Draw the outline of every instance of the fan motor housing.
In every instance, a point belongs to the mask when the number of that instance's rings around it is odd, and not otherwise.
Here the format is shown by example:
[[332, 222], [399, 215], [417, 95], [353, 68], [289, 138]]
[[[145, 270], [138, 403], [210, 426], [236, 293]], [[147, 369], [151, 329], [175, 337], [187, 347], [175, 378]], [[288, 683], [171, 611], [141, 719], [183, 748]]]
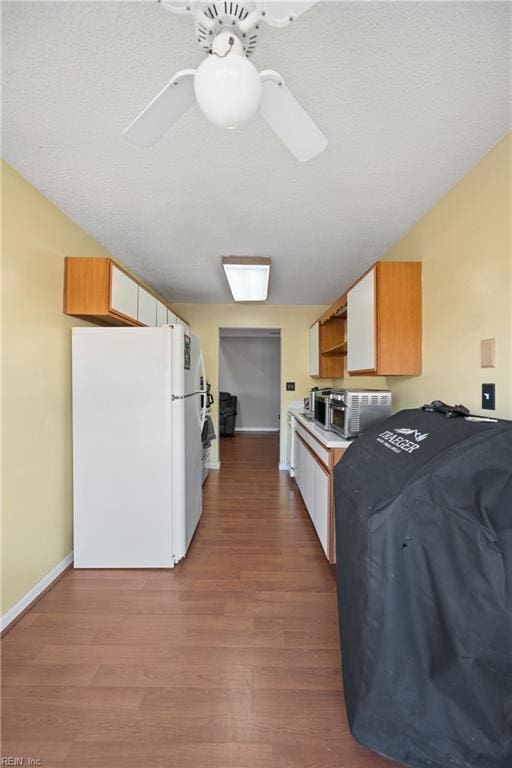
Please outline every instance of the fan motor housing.
[[212, 42], [219, 33], [230, 30], [234, 32], [240, 41], [245, 56], [250, 57], [255, 49], [259, 31], [258, 23], [249, 32], [243, 32], [240, 28], [240, 23], [246, 19], [254, 8], [231, 0], [219, 0], [205, 6], [200, 13], [196, 14], [195, 23], [196, 40], [201, 48], [209, 54], [212, 50]]

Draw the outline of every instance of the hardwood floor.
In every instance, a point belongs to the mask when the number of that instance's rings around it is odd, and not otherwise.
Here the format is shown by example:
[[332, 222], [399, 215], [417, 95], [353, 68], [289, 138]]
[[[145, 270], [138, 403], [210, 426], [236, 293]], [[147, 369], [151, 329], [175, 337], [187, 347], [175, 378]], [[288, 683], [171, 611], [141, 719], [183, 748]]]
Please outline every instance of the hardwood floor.
[[350, 736], [342, 698], [334, 575], [325, 559], [295, 485], [278, 467], [277, 435], [240, 435], [222, 440], [222, 471], [210, 473], [205, 489], [205, 511], [186, 560], [172, 571], [70, 571], [3, 637], [2, 754], [39, 758], [45, 768], [347, 768], [390, 768], [397, 765], [361, 748]]

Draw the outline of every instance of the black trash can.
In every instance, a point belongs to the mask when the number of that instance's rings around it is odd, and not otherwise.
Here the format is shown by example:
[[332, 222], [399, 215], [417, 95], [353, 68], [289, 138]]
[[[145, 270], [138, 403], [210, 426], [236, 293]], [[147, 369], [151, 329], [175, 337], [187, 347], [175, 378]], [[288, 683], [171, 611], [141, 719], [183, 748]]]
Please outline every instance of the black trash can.
[[357, 741], [374, 751], [417, 768], [512, 768], [512, 422], [487, 423], [405, 409], [356, 439], [335, 469], [337, 579], [344, 692], [351, 732]]
[[226, 392], [219, 392], [219, 432], [221, 437], [234, 435], [236, 426], [237, 406], [237, 397]]

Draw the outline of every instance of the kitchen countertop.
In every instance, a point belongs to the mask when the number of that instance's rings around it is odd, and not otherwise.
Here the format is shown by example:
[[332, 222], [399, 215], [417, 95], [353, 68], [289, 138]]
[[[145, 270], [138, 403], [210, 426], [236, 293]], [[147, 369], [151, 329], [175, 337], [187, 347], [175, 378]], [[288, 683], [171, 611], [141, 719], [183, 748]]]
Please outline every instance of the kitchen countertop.
[[304, 414], [304, 407], [289, 407], [288, 412], [293, 415], [302, 426], [306, 429], [323, 445], [328, 448], [338, 448], [347, 449], [353, 442], [353, 440], [347, 440], [336, 435], [335, 433], [324, 430], [313, 421], [308, 419]]

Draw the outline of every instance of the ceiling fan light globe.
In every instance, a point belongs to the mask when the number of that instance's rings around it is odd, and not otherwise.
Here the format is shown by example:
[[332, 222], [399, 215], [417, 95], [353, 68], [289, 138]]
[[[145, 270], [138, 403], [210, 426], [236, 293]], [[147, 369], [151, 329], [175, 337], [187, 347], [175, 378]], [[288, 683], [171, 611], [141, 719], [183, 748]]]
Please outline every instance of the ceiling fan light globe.
[[207, 119], [215, 125], [225, 128], [236, 128], [248, 122], [255, 114], [260, 106], [261, 98], [261, 82], [258, 72], [254, 66], [245, 56], [231, 53], [222, 58], [211, 54], [201, 63], [196, 72], [194, 80], [194, 90], [198, 105]]

